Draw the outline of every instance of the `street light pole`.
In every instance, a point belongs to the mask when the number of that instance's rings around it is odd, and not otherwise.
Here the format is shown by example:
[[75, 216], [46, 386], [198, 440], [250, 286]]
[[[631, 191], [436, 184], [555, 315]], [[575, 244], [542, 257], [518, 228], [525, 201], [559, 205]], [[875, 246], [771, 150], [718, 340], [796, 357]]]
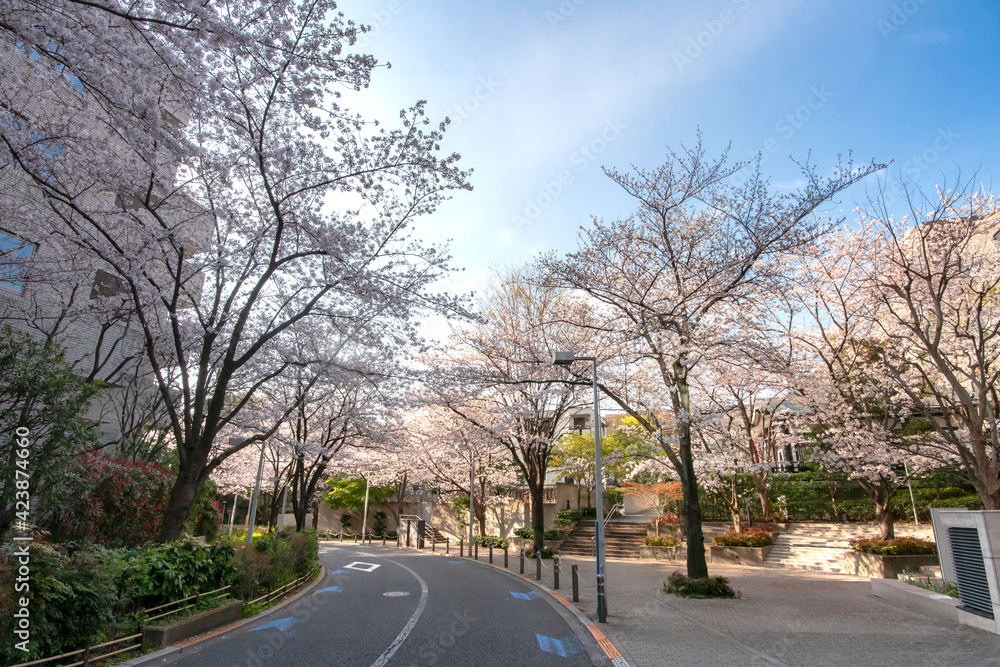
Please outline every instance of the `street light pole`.
[[366, 490], [365, 495], [363, 517], [361, 539], [362, 544], [364, 544], [365, 535], [367, 523], [368, 506], [369, 498], [369, 481], [367, 477], [365, 478], [366, 484]]
[[265, 444], [262, 440], [258, 469], [255, 482], [255, 487], [252, 496], [249, 510], [247, 526], [246, 544], [247, 548], [252, 546], [253, 531], [255, 527], [256, 511], [260, 488], [263, 465]]
[[606, 576], [605, 567], [605, 538], [603, 505], [602, 454], [601, 427], [597, 378], [597, 367], [596, 358], [593, 358], [593, 406], [595, 453], [595, 483], [597, 524], [596, 539], [597, 574]]
[[562, 366], [569, 366], [576, 361], [592, 361], [593, 407], [595, 451], [595, 478], [596, 510], [596, 543], [595, 547], [597, 574], [605, 576], [605, 537], [603, 507], [602, 452], [600, 427], [599, 390], [597, 378], [597, 357], [581, 357], [570, 351], [555, 351], [552, 364]]

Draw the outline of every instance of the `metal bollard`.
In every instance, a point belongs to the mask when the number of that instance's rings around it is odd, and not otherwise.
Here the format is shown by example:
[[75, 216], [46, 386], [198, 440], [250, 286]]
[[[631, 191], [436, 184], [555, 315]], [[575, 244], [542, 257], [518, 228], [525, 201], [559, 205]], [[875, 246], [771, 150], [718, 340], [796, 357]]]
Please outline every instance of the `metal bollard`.
[[432, 535], [431, 542], [432, 540], [432, 552], [436, 552], [436, 541]]
[[606, 623], [607, 611], [607, 601], [605, 581], [605, 575], [601, 574], [597, 576], [597, 590], [598, 612], [598, 619], [600, 623]]
[[464, 538], [460, 538], [460, 557], [464, 557]]
[[504, 568], [507, 569], [509, 568], [508, 551], [508, 547], [505, 543], [504, 550]]
[[354, 540], [353, 540], [356, 545], [358, 540], [358, 536], [356, 533], [354, 536]]
[[560, 557], [558, 554], [554, 556], [553, 566], [554, 578], [553, 586], [554, 590], [559, 590], [559, 579]]
[[524, 575], [525, 569], [525, 548], [521, 546], [520, 553], [520, 574]]
[[579, 583], [578, 564], [572, 564], [571, 569], [572, 593], [572, 602], [579, 602]]
[[382, 537], [382, 546], [385, 547], [386, 545], [386, 537], [387, 537], [385, 532], [383, 532]]
[[536, 550], [535, 554], [536, 566], [536, 581], [541, 581], [542, 561], [541, 550]]
[[489, 563], [493, 565], [493, 545], [492, 540], [489, 545]]
[[475, 560], [479, 561], [478, 560], [478, 549], [479, 543], [477, 542], [475, 542]]
[[340, 542], [342, 543], [344, 540], [344, 535], [343, 531], [341, 531], [340, 536]]
[[446, 555], [450, 555], [450, 538], [446, 538]]

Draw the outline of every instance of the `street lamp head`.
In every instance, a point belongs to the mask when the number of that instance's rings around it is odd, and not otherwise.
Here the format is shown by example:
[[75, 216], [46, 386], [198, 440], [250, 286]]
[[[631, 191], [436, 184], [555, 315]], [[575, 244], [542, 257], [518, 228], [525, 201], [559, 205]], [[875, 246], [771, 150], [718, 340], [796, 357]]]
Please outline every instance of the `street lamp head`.
[[570, 351], [555, 351], [553, 357], [552, 365], [563, 366], [568, 366], [577, 360], [574, 352]]

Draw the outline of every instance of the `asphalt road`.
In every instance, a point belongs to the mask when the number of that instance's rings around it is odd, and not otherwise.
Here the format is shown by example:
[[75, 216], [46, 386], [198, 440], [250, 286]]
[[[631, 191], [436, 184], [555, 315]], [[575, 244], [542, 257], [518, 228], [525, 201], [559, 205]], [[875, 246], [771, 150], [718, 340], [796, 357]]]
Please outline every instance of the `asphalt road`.
[[486, 666], [591, 665], [590, 658], [553, 600], [517, 578], [491, 568], [455, 558], [351, 545], [335, 545], [321, 543], [320, 560], [326, 567], [325, 579], [305, 596], [267, 616], [173, 654], [162, 664], [200, 666], [244, 665], [248, 667], [329, 665], [366, 667], [426, 665]]

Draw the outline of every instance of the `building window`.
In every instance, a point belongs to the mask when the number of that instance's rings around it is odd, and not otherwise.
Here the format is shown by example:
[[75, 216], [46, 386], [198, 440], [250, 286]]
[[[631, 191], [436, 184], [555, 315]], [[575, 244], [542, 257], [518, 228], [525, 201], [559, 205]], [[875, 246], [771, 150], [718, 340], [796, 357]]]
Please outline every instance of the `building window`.
[[24, 281], [27, 270], [27, 265], [37, 247], [13, 235], [0, 230], [0, 286], [19, 293], [23, 291]]
[[573, 430], [577, 431], [581, 431], [587, 429], [587, 421], [586, 417], [577, 416], [573, 418]]
[[110, 297], [125, 293], [128, 289], [126, 282], [120, 278], [109, 273], [103, 270], [97, 270], [95, 279], [90, 296], [90, 300], [100, 297]]

